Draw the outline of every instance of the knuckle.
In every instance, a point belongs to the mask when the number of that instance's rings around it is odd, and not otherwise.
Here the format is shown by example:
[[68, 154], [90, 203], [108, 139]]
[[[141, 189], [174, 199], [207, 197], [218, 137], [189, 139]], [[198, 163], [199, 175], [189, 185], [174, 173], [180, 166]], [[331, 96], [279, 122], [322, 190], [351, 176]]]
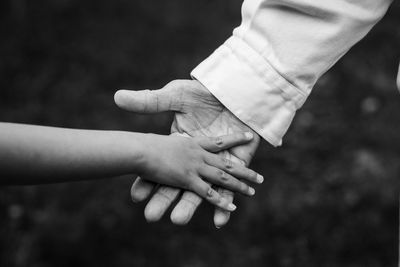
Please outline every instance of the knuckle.
[[224, 171], [220, 170], [219, 169], [218, 174], [219, 176], [222, 181], [225, 182], [225, 183], [229, 181], [229, 177], [228, 176]]
[[223, 158], [223, 163], [225, 167], [225, 168], [229, 170], [233, 168], [233, 162], [230, 160], [226, 158]]
[[224, 142], [222, 138], [223, 137], [216, 137], [214, 140], [215, 144], [219, 147], [223, 146]]
[[212, 186], [209, 186], [206, 193], [207, 198], [211, 199], [215, 197], [216, 193], [211, 187]]
[[249, 173], [249, 177], [253, 180], [257, 180], [257, 173], [254, 171], [250, 170]]

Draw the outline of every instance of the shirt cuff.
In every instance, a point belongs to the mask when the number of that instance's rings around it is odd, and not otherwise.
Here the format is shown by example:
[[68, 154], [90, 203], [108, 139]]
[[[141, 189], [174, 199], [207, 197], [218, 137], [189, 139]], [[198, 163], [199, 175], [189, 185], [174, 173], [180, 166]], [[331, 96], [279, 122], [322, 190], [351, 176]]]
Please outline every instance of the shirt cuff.
[[274, 146], [280, 146], [282, 143], [282, 138], [291, 124], [297, 109], [302, 106], [307, 97], [307, 94], [294, 86], [281, 75], [258, 53], [249, 46], [240, 38], [232, 36], [209, 57], [201, 63], [192, 71], [191, 75], [201, 83], [228, 109], [239, 119], [266, 140]]

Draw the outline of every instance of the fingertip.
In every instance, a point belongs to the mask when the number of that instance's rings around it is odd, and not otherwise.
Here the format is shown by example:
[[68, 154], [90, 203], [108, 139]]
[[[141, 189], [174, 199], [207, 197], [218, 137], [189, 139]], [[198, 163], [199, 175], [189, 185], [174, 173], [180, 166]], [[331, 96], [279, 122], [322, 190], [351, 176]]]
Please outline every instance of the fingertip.
[[217, 210], [214, 216], [214, 224], [217, 229], [218, 229], [224, 226], [228, 223], [230, 216], [230, 212], [219, 210]]
[[248, 192], [250, 196], [254, 196], [255, 194], [255, 189], [251, 187], [249, 187]]
[[173, 210], [171, 213], [170, 218], [172, 223], [176, 225], [184, 225], [188, 224], [193, 215], [194, 211], [193, 207], [191, 203], [190, 204], [186, 204], [188, 203], [180, 201], [177, 205]]
[[228, 211], [232, 212], [236, 210], [237, 207], [235, 207], [237, 206], [232, 203], [229, 203], [227, 207]]
[[142, 183], [141, 185], [137, 186], [135, 186], [135, 183], [131, 188], [131, 198], [134, 203], [142, 202], [143, 201], [148, 198], [148, 197], [151, 193], [152, 189], [152, 185], [147, 185]]
[[257, 178], [256, 179], [259, 184], [260, 184], [264, 182], [264, 177], [262, 175], [258, 174], [257, 173]]
[[114, 101], [119, 107], [122, 103], [124, 98], [124, 95], [127, 90], [121, 89], [120, 89], [116, 91], [114, 95]]
[[133, 184], [130, 191], [131, 198], [134, 203], [141, 202], [148, 198], [150, 195], [154, 187], [155, 186], [151, 183], [141, 179], [142, 178], [138, 177], [137, 178]]
[[217, 206], [221, 209], [228, 212], [232, 212], [236, 210], [236, 205], [234, 204], [226, 198], [222, 197], [220, 197], [219, 200], [219, 202]]
[[159, 221], [161, 218], [163, 214], [163, 212], [160, 208], [159, 206], [154, 205], [147, 205], [144, 211], [144, 214], [146, 221], [150, 223]]
[[175, 210], [171, 213], [170, 218], [172, 223], [176, 225], [187, 225], [190, 220], [190, 217], [188, 213], [183, 211], [177, 211]]

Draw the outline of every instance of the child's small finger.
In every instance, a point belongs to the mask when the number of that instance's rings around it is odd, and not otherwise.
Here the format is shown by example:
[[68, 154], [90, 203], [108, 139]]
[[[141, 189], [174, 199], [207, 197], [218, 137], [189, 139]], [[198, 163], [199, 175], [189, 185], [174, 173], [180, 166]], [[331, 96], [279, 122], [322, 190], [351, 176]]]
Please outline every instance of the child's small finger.
[[208, 165], [206, 165], [200, 168], [200, 174], [204, 179], [213, 184], [221, 186], [224, 188], [232, 190], [236, 192], [239, 192], [245, 195], [249, 196], [253, 196], [255, 193], [255, 189], [242, 182], [237, 179], [231, 175], [222, 170]]
[[248, 168], [241, 164], [233, 162], [232, 160], [211, 153], [207, 153], [207, 155], [205, 158], [205, 162], [209, 165], [213, 166], [226, 172], [230, 174], [239, 179], [247, 180], [248, 181], [259, 184], [263, 182], [264, 180], [263, 176]]
[[198, 138], [198, 142], [200, 146], [208, 151], [213, 152], [217, 152], [228, 149], [232, 147], [244, 144], [250, 142], [253, 138], [253, 134], [250, 132], [245, 132], [243, 133], [236, 133], [228, 135], [221, 136], [215, 137], [202, 137]]
[[223, 197], [208, 184], [199, 177], [198, 178], [192, 185], [191, 189], [209, 202], [214, 205], [224, 210], [232, 212], [236, 209], [236, 206], [232, 203]]

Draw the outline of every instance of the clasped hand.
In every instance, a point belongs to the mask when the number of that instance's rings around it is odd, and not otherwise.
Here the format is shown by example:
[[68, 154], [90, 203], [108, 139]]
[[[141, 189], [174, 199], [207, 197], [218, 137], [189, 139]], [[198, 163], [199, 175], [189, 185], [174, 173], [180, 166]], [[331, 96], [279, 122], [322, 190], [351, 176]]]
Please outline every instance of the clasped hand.
[[[253, 139], [245, 143], [241, 143], [227, 150], [220, 152], [218, 159], [213, 155], [215, 162], [224, 162], [221, 158], [225, 158], [237, 168], [239, 164], [244, 165], [249, 164], [258, 146], [260, 139], [257, 134], [239, 120], [216, 99], [208, 90], [197, 81], [189, 80], [177, 80], [171, 82], [161, 89], [152, 91], [148, 90], [136, 91], [120, 90], [115, 95], [115, 101], [118, 106], [126, 110], [138, 113], [155, 113], [169, 111], [174, 111], [175, 116], [171, 128], [171, 134], [184, 134], [194, 137], [212, 137], [228, 135], [233, 133], [248, 132], [253, 134]], [[192, 188], [187, 188], [192, 191], [184, 191], [180, 200], [171, 213], [171, 221], [176, 224], [185, 224], [189, 222], [195, 211], [202, 201], [202, 197], [208, 199], [205, 190], [196, 190]], [[148, 221], [158, 221], [180, 193], [180, 189], [161, 185], [157, 189], [145, 208], [145, 216]], [[229, 209], [223, 208], [228, 206], [233, 200], [232, 186], [223, 183], [214, 176], [214, 180], [210, 179], [208, 181], [222, 185], [226, 188], [218, 188], [216, 192], [223, 200], [219, 205], [214, 201], [217, 206], [214, 218], [214, 224], [219, 228], [228, 222], [230, 215]], [[142, 176], [146, 179], [137, 178], [131, 189], [131, 196], [135, 202], [144, 200], [150, 196], [155, 186], [151, 181], [151, 177]], [[242, 176], [237, 173], [229, 173], [240, 178], [245, 178], [257, 182], [257, 179]], [[247, 190], [246, 194], [252, 193], [251, 188], [242, 185], [242, 193]], [[263, 182], [260, 175], [258, 181]], [[230, 181], [238, 181], [231, 178]]]

